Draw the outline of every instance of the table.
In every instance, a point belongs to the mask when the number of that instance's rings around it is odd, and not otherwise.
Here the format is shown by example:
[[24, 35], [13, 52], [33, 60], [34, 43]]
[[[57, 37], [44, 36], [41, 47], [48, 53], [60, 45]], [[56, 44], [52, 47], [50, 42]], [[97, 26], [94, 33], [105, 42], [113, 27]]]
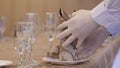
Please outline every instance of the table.
[[[92, 55], [89, 57], [89, 61], [84, 63], [81, 63], [78, 65], [62, 66], [58, 65], [46, 65], [35, 67], [38, 68], [105, 68], [109, 67], [107, 68], [112, 68], [112, 65], [115, 57], [120, 47], [120, 35], [115, 36], [113, 39], [111, 39], [113, 40], [104, 45], [100, 48]], [[14, 62], [14, 64], [15, 66], [18, 60], [18, 57], [15, 50], [14, 49], [14, 43], [13, 38], [9, 38], [8, 40], [0, 42], [0, 59], [3, 60], [9, 60]], [[33, 47], [33, 54], [32, 52], [33, 59], [39, 62], [41, 61], [41, 58], [45, 57], [48, 49], [48, 43], [47, 39], [44, 34], [45, 33], [41, 33], [37, 38], [34, 46]], [[5, 68], [9, 68], [11, 67], [7, 67]], [[56, 45], [56, 42], [55, 43]]]

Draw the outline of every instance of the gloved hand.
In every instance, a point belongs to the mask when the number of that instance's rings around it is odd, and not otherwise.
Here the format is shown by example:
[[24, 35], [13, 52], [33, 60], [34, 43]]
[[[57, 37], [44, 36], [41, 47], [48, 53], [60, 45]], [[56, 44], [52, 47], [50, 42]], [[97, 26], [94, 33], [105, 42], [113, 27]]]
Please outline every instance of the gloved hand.
[[110, 34], [107, 30], [102, 27], [101, 27], [97, 29], [98, 30], [93, 32], [95, 33], [93, 33], [85, 40], [81, 46], [77, 51], [76, 56], [78, 57], [77, 60], [84, 59], [91, 55], [92, 54], [100, 47], [101, 47], [104, 41]]
[[77, 47], [78, 49], [83, 42], [92, 32], [96, 31], [97, 28], [101, 26], [99, 25], [92, 19], [90, 15], [90, 11], [86, 10], [80, 10], [78, 11], [74, 13], [73, 12], [73, 17], [67, 21], [66, 21], [58, 26], [59, 31], [60, 30], [63, 30], [64, 28], [68, 28], [66, 29], [55, 37], [60, 40], [61, 40], [66, 37], [68, 36], [70, 37], [66, 40], [65, 41], [62, 45], [63, 45], [63, 47], [67, 46], [68, 45], [73, 41], [76, 39], [78, 39], [77, 44], [76, 48]]

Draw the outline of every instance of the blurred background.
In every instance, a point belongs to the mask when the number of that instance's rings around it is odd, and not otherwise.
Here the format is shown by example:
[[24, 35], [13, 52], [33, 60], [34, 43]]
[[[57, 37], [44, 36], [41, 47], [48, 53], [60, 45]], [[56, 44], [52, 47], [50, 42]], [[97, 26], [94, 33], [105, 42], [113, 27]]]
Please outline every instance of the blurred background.
[[75, 10], [84, 9], [91, 9], [96, 6], [96, 5], [102, 1], [103, 0], [0, 0], [0, 16], [6, 16], [6, 23], [5, 27], [6, 25], [5, 35], [8, 36], [13, 36], [13, 27], [16, 22], [20, 19], [20, 17], [24, 15], [24, 13], [29, 12], [34, 12], [38, 14], [39, 14], [41, 20], [40, 24], [41, 22], [41, 26], [43, 25], [44, 21], [44, 16], [46, 12], [54, 12], [58, 13], [59, 8], [61, 8], [65, 10], [66, 12], [71, 13]]

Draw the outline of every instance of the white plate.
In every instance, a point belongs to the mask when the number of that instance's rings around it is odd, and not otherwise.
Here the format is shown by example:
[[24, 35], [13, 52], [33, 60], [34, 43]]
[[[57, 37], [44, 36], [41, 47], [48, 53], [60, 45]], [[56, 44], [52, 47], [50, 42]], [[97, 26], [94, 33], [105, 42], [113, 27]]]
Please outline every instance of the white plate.
[[0, 67], [2, 66], [6, 66], [11, 65], [14, 63], [12, 61], [2, 60], [0, 60]]
[[50, 62], [54, 64], [67, 65], [71, 65], [78, 64], [82, 62], [89, 61], [87, 59], [85, 60], [73, 61], [61, 61], [57, 59], [53, 59], [48, 57], [44, 57], [42, 60], [46, 62]]

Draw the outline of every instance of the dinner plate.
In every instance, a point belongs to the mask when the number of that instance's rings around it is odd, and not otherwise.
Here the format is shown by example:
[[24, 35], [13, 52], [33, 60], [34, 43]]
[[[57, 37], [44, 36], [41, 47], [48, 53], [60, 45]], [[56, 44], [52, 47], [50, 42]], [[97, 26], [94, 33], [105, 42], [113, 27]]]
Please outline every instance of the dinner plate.
[[53, 64], [66, 65], [72, 65], [77, 64], [88, 61], [88, 59], [76, 61], [60, 61], [59, 59], [55, 59], [47, 57], [45, 57], [41, 60], [47, 62], [49, 62], [53, 63]]
[[14, 63], [12, 61], [2, 60], [0, 60], [0, 67], [2, 66], [6, 66], [11, 65]]

